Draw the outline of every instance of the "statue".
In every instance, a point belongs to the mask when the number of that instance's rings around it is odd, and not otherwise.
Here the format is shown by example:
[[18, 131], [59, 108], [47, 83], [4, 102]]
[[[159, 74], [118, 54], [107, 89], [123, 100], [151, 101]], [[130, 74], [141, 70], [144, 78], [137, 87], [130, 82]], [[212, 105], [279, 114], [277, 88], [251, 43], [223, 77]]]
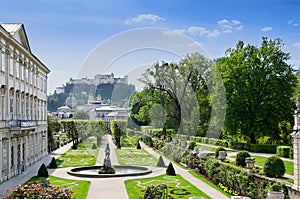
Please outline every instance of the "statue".
[[101, 166], [99, 171], [98, 174], [113, 174], [115, 173], [115, 169], [111, 166], [110, 154], [110, 150], [108, 142], [105, 149], [105, 154], [103, 166]]

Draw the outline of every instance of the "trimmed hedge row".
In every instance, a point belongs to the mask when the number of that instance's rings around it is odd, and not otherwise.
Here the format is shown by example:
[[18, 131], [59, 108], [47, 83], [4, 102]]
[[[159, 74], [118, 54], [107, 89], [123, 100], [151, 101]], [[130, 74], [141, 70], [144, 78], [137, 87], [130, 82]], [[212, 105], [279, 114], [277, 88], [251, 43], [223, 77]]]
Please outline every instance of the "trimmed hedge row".
[[279, 157], [289, 158], [293, 158], [293, 148], [289, 146], [277, 146], [276, 153]]
[[[234, 190], [240, 195], [247, 196], [253, 199], [257, 199], [266, 198], [267, 191], [265, 191], [269, 186], [275, 182], [270, 178], [265, 177], [257, 174], [252, 174], [245, 169], [232, 164], [224, 163], [213, 158], [209, 158], [205, 160], [199, 160], [201, 161], [197, 168], [199, 172], [203, 175], [207, 176], [207, 178], [216, 184], [221, 184], [229, 190]], [[286, 196], [287, 194], [287, 190], [286, 186], [282, 184], [284, 190]]]
[[218, 146], [228, 147], [234, 149], [242, 150], [246, 150], [251, 152], [266, 153], [276, 153], [278, 145], [266, 144], [252, 144], [240, 142], [230, 141], [217, 139], [213, 138], [201, 137], [192, 137], [192, 139], [193, 141], [202, 143], [206, 144], [210, 144]]

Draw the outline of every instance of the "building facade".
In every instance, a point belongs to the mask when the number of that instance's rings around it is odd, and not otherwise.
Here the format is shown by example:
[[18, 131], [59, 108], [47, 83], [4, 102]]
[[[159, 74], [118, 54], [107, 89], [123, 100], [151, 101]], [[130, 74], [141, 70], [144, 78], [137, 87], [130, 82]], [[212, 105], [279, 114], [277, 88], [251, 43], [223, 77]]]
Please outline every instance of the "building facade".
[[21, 24], [0, 24], [0, 183], [7, 180], [16, 175], [18, 175], [25, 171], [27, 167], [37, 161], [48, 153], [47, 138], [47, 74], [51, 71], [31, 52], [24, 26]]

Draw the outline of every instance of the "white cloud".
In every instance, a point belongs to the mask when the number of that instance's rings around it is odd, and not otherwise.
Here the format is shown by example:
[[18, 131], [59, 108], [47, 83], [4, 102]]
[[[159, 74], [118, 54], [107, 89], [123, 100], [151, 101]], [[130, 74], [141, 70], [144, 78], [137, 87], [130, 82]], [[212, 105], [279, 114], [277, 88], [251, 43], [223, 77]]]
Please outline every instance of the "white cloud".
[[300, 47], [300, 42], [297, 42], [292, 45], [295, 47]]
[[217, 37], [222, 33], [216, 29], [212, 30], [214, 31], [209, 30], [204, 27], [203, 27], [194, 26], [190, 27], [185, 31], [191, 34], [192, 35], [197, 35], [211, 37]]
[[191, 26], [184, 29], [172, 30], [173, 31], [166, 30], [168, 31], [163, 31], [163, 34], [166, 35], [170, 36], [180, 34], [188, 34], [194, 36], [199, 36], [215, 38], [218, 37], [223, 34], [227, 34], [232, 33], [235, 31], [239, 31], [243, 30], [243, 26], [241, 22], [239, 20], [233, 19], [234, 20], [221, 19], [223, 20], [218, 20], [215, 28], [211, 29], [201, 26]]
[[300, 26], [300, 23], [299, 19], [295, 18], [297, 19], [290, 20], [289, 19], [288, 24], [294, 27], [296, 27]]
[[222, 31], [224, 33], [230, 33], [234, 31], [239, 31], [243, 30], [243, 28], [242, 23], [238, 20], [235, 19], [231, 20], [225, 19], [221, 19], [223, 20], [218, 20], [217, 22], [218, 26]]
[[267, 32], [273, 30], [273, 28], [271, 27], [266, 26], [266, 27], [261, 28], [260, 31], [265, 32]]
[[163, 35], [170, 36], [174, 36], [175, 35], [176, 36], [184, 34], [185, 30], [183, 29], [178, 29], [176, 30], [164, 30], [162, 31]]
[[125, 24], [127, 25], [131, 24], [146, 23], [152, 23], [152, 24], [157, 22], [160, 21], [165, 21], [165, 19], [157, 15], [151, 14], [141, 14], [136, 17], [135, 17], [125, 20]]

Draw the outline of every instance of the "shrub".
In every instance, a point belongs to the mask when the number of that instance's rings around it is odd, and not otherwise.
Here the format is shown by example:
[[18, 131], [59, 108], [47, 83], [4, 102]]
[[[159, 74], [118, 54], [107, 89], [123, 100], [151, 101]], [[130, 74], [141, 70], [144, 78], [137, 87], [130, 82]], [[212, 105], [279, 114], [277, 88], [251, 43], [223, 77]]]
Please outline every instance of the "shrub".
[[276, 147], [279, 145], [269, 144], [249, 144], [248, 146], [248, 150], [252, 152], [265, 153], [276, 153]]
[[283, 177], [283, 176], [285, 173], [285, 169], [284, 162], [277, 156], [273, 156], [268, 158], [267, 159], [264, 165], [263, 170], [266, 176], [269, 177], [273, 177], [278, 178]]
[[216, 150], [215, 154], [215, 158], [218, 158], [219, 156], [219, 151], [227, 151], [222, 147], [218, 147]]
[[239, 166], [245, 167], [246, 165], [245, 159], [248, 157], [250, 157], [250, 154], [246, 151], [242, 151], [238, 152], [238, 153], [236, 157], [236, 165]]
[[198, 167], [199, 172], [204, 175], [208, 179], [217, 184], [221, 184], [229, 189], [229, 188], [233, 191], [234, 191], [240, 195], [248, 196], [249, 197], [254, 199], [255, 198], [264, 198], [262, 197], [257, 197], [258, 193], [258, 190], [254, 181], [254, 175], [253, 175], [246, 170], [242, 168], [232, 164], [223, 163], [219, 161], [214, 158], [209, 158], [204, 161], [201, 162]]
[[55, 158], [56, 157], [52, 157], [50, 164], [47, 166], [52, 169], [57, 168], [57, 164]]
[[269, 189], [269, 190], [276, 191], [281, 191], [283, 189], [281, 184], [280, 184], [276, 182], [277, 183], [272, 184]]
[[290, 147], [288, 146], [278, 146], [276, 150], [276, 155], [280, 157], [289, 158], [290, 156]]
[[165, 164], [163, 160], [162, 156], [160, 156], [157, 164], [157, 167], [165, 167]]
[[38, 198], [57, 199], [71, 199], [71, 196], [72, 192], [64, 188], [61, 188], [52, 186], [48, 186], [44, 187], [42, 183], [34, 184], [32, 180], [31, 182], [22, 185], [18, 185], [18, 186], [10, 190], [7, 195], [4, 196], [5, 199], [25, 198]]
[[196, 142], [192, 141], [191, 143], [190, 141], [188, 148], [189, 150], [193, 150], [196, 145]]
[[294, 151], [292, 146], [290, 149], [290, 158], [293, 159], [294, 159]]
[[176, 174], [172, 163], [170, 162], [167, 168], [166, 173], [167, 175], [171, 175], [175, 176]]
[[97, 147], [95, 143], [93, 143], [92, 148], [93, 149], [97, 149]]
[[141, 149], [140, 143], [138, 141], [137, 144], [137, 149]]
[[38, 172], [37, 176], [40, 177], [48, 177], [49, 175], [46, 167], [44, 163], [40, 166], [40, 167], [38, 171]]
[[241, 150], [248, 150], [249, 147], [247, 143], [237, 142], [229, 142], [228, 145], [230, 148]]

